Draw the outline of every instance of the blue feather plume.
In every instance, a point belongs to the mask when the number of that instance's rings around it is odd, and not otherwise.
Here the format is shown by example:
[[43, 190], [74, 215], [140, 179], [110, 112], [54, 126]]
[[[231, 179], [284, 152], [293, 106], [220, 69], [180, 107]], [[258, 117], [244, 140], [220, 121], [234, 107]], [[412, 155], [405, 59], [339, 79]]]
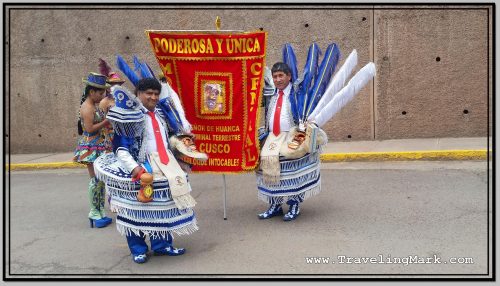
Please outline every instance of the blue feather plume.
[[141, 78], [155, 78], [154, 74], [152, 72], [145, 62], [144, 61], [142, 62], [134, 55], [133, 59], [134, 63], [134, 71], [138, 72], [139, 73]]
[[307, 60], [301, 77], [297, 80], [296, 84], [298, 84], [298, 89], [295, 94], [299, 116], [299, 119], [305, 120], [306, 105], [309, 101], [308, 97], [309, 91], [312, 87], [317, 71], [318, 58], [321, 52], [317, 44], [313, 43], [310, 47], [308, 53]]
[[136, 55], [133, 55], [134, 71], [137, 73], [139, 70], [140, 72], [141, 64], [139, 60]]
[[292, 115], [295, 123], [298, 123], [300, 118], [300, 115], [298, 105], [298, 97], [297, 92], [293, 86], [290, 95], [290, 106]]
[[340, 50], [336, 44], [333, 43], [328, 46], [320, 66], [317, 74], [315, 78], [315, 82], [313, 88], [309, 92], [307, 99], [307, 102], [305, 102], [305, 117], [302, 119], [306, 119], [313, 110], [318, 103], [322, 96], [327, 86], [330, 81], [340, 57]]
[[141, 78], [156, 78], [152, 70], [149, 66], [145, 61], [141, 62], [138, 58], [138, 57], [134, 55], [133, 57], [134, 65], [134, 71], [139, 72]]
[[168, 99], [169, 98], [165, 98], [161, 100], [160, 100], [158, 105], [157, 105], [163, 112], [170, 128], [173, 130], [174, 134], [178, 134], [182, 132], [182, 123], [180, 119], [179, 115]]
[[153, 75], [145, 62], [142, 62], [140, 68], [141, 76], [144, 78], [155, 78], [154, 73]]
[[117, 65], [119, 69], [123, 72], [132, 83], [136, 87], [140, 79], [139, 78], [136, 73], [132, 70], [124, 59], [119, 55], [117, 55]]
[[149, 65], [145, 62], [143, 62], [143, 65], [145, 65], [149, 71], [151, 75], [151, 77], [152, 77], [156, 79], [156, 77], [153, 71]]
[[296, 57], [292, 46], [288, 43], [287, 42], [283, 48], [282, 54], [283, 58], [283, 62], [287, 64], [290, 67], [291, 71], [291, 83], [295, 82], [298, 76], [297, 63]]
[[[290, 68], [291, 72], [291, 82], [293, 83], [297, 80], [298, 74], [296, 57], [292, 46], [288, 43], [286, 43], [282, 50], [283, 62], [287, 64]], [[295, 122], [298, 122], [299, 116], [297, 98], [295, 94], [297, 92], [292, 89], [290, 99], [291, 112], [293, 116]]]

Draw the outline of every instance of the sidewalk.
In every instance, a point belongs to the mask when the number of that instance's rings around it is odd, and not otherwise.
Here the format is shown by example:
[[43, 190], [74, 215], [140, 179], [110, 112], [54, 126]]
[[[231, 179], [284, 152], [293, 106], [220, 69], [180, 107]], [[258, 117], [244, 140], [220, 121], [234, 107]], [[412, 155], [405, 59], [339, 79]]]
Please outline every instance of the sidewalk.
[[[488, 140], [489, 142], [489, 149], [492, 150], [492, 138], [480, 137], [474, 137], [472, 138], [437, 138], [415, 139], [404, 139], [373, 141], [331, 142], [324, 148], [321, 158], [323, 162], [369, 161], [434, 160], [486, 160], [487, 156]], [[83, 166], [71, 162], [73, 155], [72, 151], [64, 153], [10, 154], [10, 160], [11, 170], [36, 169], [77, 168], [83, 168]], [[9, 158], [6, 158], [8, 164]]]

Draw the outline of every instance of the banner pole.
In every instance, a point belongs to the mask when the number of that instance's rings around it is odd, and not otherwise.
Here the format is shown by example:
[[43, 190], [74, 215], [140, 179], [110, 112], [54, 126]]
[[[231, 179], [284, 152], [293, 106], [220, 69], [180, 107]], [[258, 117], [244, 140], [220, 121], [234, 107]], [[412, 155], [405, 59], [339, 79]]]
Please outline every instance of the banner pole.
[[221, 175], [223, 176], [224, 187], [223, 192], [223, 204], [224, 216], [224, 220], [227, 220], [226, 211], [226, 196], [227, 198], [226, 189], [226, 179], [225, 174]]

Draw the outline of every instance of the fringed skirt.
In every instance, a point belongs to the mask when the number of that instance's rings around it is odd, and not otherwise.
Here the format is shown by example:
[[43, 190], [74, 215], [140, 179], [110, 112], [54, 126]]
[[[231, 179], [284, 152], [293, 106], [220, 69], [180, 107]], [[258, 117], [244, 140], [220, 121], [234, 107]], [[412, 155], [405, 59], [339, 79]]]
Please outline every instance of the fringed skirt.
[[198, 229], [194, 212], [191, 208], [179, 210], [176, 206], [171, 196], [168, 181], [166, 180], [158, 180], [153, 182], [153, 201], [148, 203], [142, 203], [137, 200], [137, 195], [140, 188], [140, 183], [131, 181], [130, 173], [123, 168], [114, 153], [110, 153], [99, 157], [94, 163], [95, 172], [98, 179], [104, 181], [106, 186], [106, 191], [111, 198], [111, 210], [117, 212], [116, 223], [118, 231], [123, 235], [134, 233], [138, 235], [140, 231], [153, 237], [166, 237], [167, 233], [174, 233], [178, 235], [187, 235], [192, 233]]
[[270, 184], [265, 180], [261, 170], [256, 171], [257, 178], [258, 198], [268, 203], [285, 203], [289, 200], [297, 200], [301, 201], [317, 194], [321, 191], [320, 164], [320, 149], [316, 152], [307, 154], [301, 158], [295, 159], [286, 159], [280, 156], [280, 177], [279, 182]]

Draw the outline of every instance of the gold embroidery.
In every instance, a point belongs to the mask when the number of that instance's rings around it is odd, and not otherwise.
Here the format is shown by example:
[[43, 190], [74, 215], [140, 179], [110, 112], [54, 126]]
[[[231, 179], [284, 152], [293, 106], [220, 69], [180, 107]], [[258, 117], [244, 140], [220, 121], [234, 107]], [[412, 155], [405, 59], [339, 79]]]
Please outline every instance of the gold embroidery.
[[[244, 114], [243, 118], [244, 120], [243, 124], [244, 128], [243, 133], [243, 138], [246, 138], [247, 130], [246, 128], [247, 126], [248, 111], [247, 106], [247, 75], [246, 64], [247, 64], [245, 60], [243, 60], [242, 63], [242, 79], [243, 93], [244, 97], [243, 100], [244, 106], [243, 110]], [[240, 166], [245, 166], [246, 164], [246, 149], [245, 145], [246, 145], [245, 140], [243, 140], [242, 145], [242, 165]]]

